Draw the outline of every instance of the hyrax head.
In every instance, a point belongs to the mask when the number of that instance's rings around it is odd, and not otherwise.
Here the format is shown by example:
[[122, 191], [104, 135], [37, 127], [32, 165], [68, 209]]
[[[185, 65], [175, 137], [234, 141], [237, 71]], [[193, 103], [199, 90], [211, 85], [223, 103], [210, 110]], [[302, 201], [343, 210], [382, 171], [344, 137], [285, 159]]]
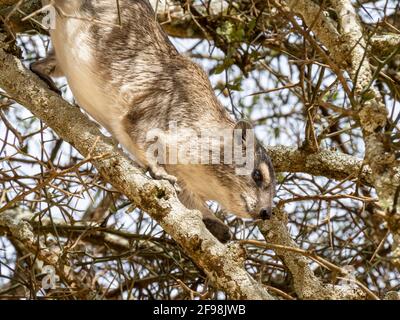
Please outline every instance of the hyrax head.
[[275, 173], [270, 159], [264, 147], [255, 139], [253, 129], [249, 123], [244, 121], [239, 121], [235, 126], [233, 131], [233, 158], [230, 164], [222, 163], [215, 165], [206, 166], [205, 174], [204, 178], [208, 181], [208, 193], [207, 197], [211, 200], [215, 200], [229, 212], [241, 217], [250, 217], [265, 220], [271, 217], [276, 184], [275, 179]]
[[[253, 129], [249, 123], [244, 121], [240, 121], [226, 129], [216, 128], [201, 128], [200, 132], [189, 128], [178, 128], [175, 123], [166, 134], [157, 135], [158, 139], [157, 149], [157, 159], [166, 165], [167, 171], [178, 178], [178, 185], [182, 184], [185, 190], [190, 191], [185, 197], [191, 199], [191, 195], [195, 195], [200, 202], [211, 200], [218, 202], [225, 210], [240, 217], [258, 219], [269, 219], [272, 213], [273, 198], [275, 194], [275, 174], [271, 161], [264, 148], [255, 138]], [[149, 152], [148, 159], [152, 157], [153, 152]], [[198, 201], [192, 199], [188, 204]]]

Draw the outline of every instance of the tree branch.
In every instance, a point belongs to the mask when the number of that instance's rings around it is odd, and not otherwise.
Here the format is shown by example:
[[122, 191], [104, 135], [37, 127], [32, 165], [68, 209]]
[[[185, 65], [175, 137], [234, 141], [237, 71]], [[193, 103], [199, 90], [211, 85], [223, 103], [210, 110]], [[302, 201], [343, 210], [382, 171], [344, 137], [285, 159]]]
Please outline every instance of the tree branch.
[[267, 147], [267, 151], [273, 162], [276, 171], [285, 172], [299, 172], [308, 173], [317, 176], [322, 176], [336, 180], [351, 179], [358, 178], [362, 182], [366, 184], [372, 184], [371, 170], [368, 166], [363, 165], [363, 161], [355, 157], [334, 151], [326, 150], [322, 150], [316, 153], [309, 153], [297, 148], [281, 146], [277, 146], [273, 147]]
[[[376, 77], [372, 71], [368, 58], [367, 43], [361, 22], [350, 0], [336, 0], [331, 3], [338, 16], [340, 31], [335, 28], [329, 18], [324, 16], [320, 7], [311, 0], [288, 0], [288, 5], [294, 14], [301, 16], [320, 41], [330, 52], [333, 60], [339, 65], [343, 66], [351, 78], [354, 88], [350, 94], [350, 98], [357, 103], [353, 104], [354, 112], [354, 120], [360, 123], [363, 134], [363, 138], [365, 145], [365, 159], [371, 169], [371, 181], [379, 196], [381, 206], [389, 212], [386, 219], [390, 229], [394, 234], [395, 244], [400, 240], [400, 215], [398, 214], [400, 206], [396, 199], [396, 193], [400, 186], [400, 167], [395, 155], [395, 151], [390, 141], [390, 136], [385, 132], [388, 122], [388, 111], [379, 92], [374, 86], [374, 81]], [[391, 37], [385, 41], [395, 45], [399, 43]], [[400, 258], [398, 251], [392, 251], [397, 262]], [[377, 42], [372, 40], [372, 44]]]
[[24, 67], [19, 60], [5, 51], [5, 43], [0, 41], [0, 86], [18, 102], [23, 105], [52, 128], [61, 137], [72, 145], [83, 155], [103, 156], [92, 162], [100, 174], [118, 190], [125, 195], [138, 207], [145, 211], [161, 225], [208, 276], [218, 288], [224, 291], [231, 299], [273, 299], [263, 286], [255, 281], [243, 268], [244, 256], [243, 250], [237, 244], [224, 245], [217, 241], [206, 228], [202, 221], [200, 212], [187, 209], [180, 203], [172, 186], [167, 181], [153, 181], [137, 168], [121, 151], [116, 149], [111, 140], [102, 135], [96, 125], [81, 113], [78, 109], [74, 108], [56, 94], [45, 87], [44, 83]]
[[[302, 254], [283, 249], [274, 249], [276, 253], [288, 268], [293, 276], [293, 282], [294, 288], [298, 296], [303, 299], [365, 299], [365, 293], [356, 286], [348, 285], [341, 285], [323, 284], [315, 275], [309, 265], [309, 260]], [[287, 222], [287, 215], [281, 208], [277, 208], [270, 221], [259, 224], [259, 229], [264, 236], [268, 244], [270, 243], [293, 248], [298, 248], [298, 246], [292, 238], [286, 226]]]

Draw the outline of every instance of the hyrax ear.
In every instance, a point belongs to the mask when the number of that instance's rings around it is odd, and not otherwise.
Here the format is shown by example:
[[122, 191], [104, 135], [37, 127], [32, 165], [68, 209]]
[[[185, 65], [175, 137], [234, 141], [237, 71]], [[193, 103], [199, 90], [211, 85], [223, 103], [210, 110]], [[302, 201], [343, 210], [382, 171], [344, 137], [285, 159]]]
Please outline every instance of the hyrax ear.
[[[246, 140], [246, 136], [248, 132], [247, 130], [252, 130], [253, 128], [252, 124], [248, 121], [244, 120], [240, 120], [235, 124], [234, 128], [234, 132], [236, 132], [236, 130], [240, 130], [241, 132], [241, 137], [242, 141], [244, 141]], [[237, 136], [239, 135], [235, 134], [235, 138], [239, 137]]]

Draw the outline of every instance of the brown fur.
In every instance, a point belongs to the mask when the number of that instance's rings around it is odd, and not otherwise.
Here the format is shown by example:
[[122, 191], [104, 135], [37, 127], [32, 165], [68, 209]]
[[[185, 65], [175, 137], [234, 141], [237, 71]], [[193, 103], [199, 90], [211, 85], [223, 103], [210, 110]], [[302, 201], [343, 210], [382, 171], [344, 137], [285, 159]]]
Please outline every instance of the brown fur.
[[[251, 175], [239, 176], [235, 174], [235, 164], [200, 165], [182, 164], [161, 166], [148, 160], [145, 153], [150, 144], [146, 139], [146, 131], [151, 128], [166, 130], [170, 121], [176, 121], [179, 127], [194, 129], [196, 133], [205, 128], [234, 129], [235, 124], [216, 98], [208, 78], [200, 67], [187, 58], [179, 54], [155, 20], [155, 15], [147, 0], [120, 0], [122, 26], [118, 25], [118, 15], [115, 1], [75, 0], [55, 0], [57, 12], [56, 29], [50, 32], [57, 59], [58, 65], [65, 75], [78, 104], [101, 124], [144, 166], [148, 167], [156, 177], [168, 179], [173, 182], [176, 176], [178, 185], [182, 190], [178, 196], [187, 207], [202, 210], [205, 223], [209, 230], [222, 241], [230, 240], [229, 229], [206, 208], [205, 201], [214, 200], [218, 202], [228, 211], [243, 217], [266, 218], [270, 214], [275, 188], [274, 172], [270, 161], [262, 146], [257, 144], [255, 155], [255, 167], [260, 169], [263, 179], [261, 184], [256, 184]], [[43, 69], [38, 62], [31, 68], [40, 74]], [[188, 143], [184, 139], [181, 144]]]

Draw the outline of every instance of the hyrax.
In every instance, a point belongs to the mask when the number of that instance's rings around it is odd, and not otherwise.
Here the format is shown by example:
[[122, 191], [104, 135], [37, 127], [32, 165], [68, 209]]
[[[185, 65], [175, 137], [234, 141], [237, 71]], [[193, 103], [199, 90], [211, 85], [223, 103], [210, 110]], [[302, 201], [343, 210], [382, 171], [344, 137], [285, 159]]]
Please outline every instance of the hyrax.
[[[217, 100], [208, 78], [203, 70], [189, 59], [179, 54], [157, 22], [151, 6], [147, 0], [119, 0], [119, 11], [115, 0], [56, 0], [43, 2], [52, 4], [55, 12], [55, 26], [50, 32], [56, 58], [51, 56], [32, 65], [33, 70], [48, 80], [48, 73], [56, 69], [64, 74], [78, 104], [113, 135], [128, 152], [155, 177], [167, 179], [179, 186], [179, 198], [187, 207], [200, 210], [203, 214], [203, 220], [208, 229], [223, 243], [232, 238], [228, 227], [215, 217], [206, 204], [208, 200], [215, 200], [227, 211], [239, 216], [266, 219], [270, 216], [275, 188], [275, 176], [271, 162], [263, 147], [256, 141], [248, 141], [248, 130], [242, 132], [238, 139], [233, 129], [247, 129], [245, 122], [235, 123]], [[213, 161], [188, 161], [198, 150], [203, 156], [215, 151], [215, 142], [208, 152], [203, 150], [198, 139], [205, 132], [224, 132], [225, 137], [231, 135], [237, 154], [250, 156], [251, 162], [250, 170], [245, 174], [238, 174], [238, 169], [249, 164], [240, 163], [234, 156], [229, 162], [223, 157], [217, 158], [228, 149], [222, 139], [216, 139], [219, 150], [210, 157]], [[171, 146], [165, 146], [172, 141], [179, 147], [186, 147], [190, 154], [180, 152], [180, 157], [174, 157]], [[171, 123], [175, 124], [184, 134], [171, 134]], [[164, 134], [149, 137], [149, 133], [155, 130]], [[156, 142], [159, 148], [150, 156]]]

